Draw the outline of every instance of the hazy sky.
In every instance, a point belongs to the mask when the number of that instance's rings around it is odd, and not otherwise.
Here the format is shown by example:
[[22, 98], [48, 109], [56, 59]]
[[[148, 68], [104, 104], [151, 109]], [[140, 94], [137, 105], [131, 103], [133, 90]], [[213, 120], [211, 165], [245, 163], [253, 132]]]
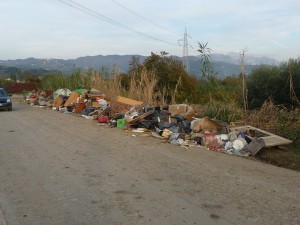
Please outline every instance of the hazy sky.
[[300, 54], [300, 0], [147, 0], [32, 0], [0, 0], [0, 21], [1, 26], [0, 41], [0, 59], [21, 59], [30, 57], [41, 58], [53, 58], [70, 59], [89, 55], [136, 54], [148, 56], [153, 52], [159, 54], [162, 50], [174, 55], [182, 56], [184, 32], [186, 27], [189, 36], [188, 42], [191, 46], [188, 50], [190, 55], [197, 55], [198, 42], [207, 43], [214, 53], [240, 52], [243, 48], [247, 50], [247, 54], [270, 56], [280, 60], [286, 60], [290, 58], [298, 58]]

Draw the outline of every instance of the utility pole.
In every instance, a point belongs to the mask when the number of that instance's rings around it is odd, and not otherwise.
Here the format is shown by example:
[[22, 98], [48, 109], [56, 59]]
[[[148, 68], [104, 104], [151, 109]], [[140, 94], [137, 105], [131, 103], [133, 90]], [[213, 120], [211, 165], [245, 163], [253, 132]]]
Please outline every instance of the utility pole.
[[246, 49], [243, 49], [240, 53], [241, 70], [242, 80], [242, 92], [243, 96], [244, 110], [246, 112], [248, 108], [247, 88], [246, 85], [245, 70], [245, 66], [244, 59], [246, 51]]

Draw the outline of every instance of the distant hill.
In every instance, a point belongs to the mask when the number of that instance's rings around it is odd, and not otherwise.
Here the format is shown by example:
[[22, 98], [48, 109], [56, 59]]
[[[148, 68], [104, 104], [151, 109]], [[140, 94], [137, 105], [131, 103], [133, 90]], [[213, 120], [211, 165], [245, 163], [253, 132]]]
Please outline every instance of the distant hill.
[[[84, 70], [88, 68], [100, 69], [103, 68], [111, 70], [115, 65], [119, 67], [122, 72], [128, 72], [129, 64], [133, 56], [138, 57], [141, 63], [147, 58], [147, 56], [135, 55], [109, 55], [105, 56], [101, 55], [95, 56], [88, 56], [65, 60], [63, 59], [41, 59], [33, 58], [10, 60], [0, 60], [0, 76], [7, 75], [14, 73], [18, 73], [23, 70], [34, 71], [42, 75], [48, 72], [58, 71], [68, 75], [77, 69]], [[230, 75], [238, 75], [241, 71], [238, 53], [230, 53], [226, 55], [220, 54], [212, 54], [211, 57], [215, 72], [217, 72], [218, 76], [222, 77]], [[267, 64], [275, 65], [279, 63], [272, 58], [264, 57], [247, 56], [245, 60], [246, 65], [245, 68], [247, 75], [254, 68], [258, 66], [256, 65]], [[188, 56], [190, 73], [197, 76], [200, 76], [200, 70], [201, 60], [200, 56]]]

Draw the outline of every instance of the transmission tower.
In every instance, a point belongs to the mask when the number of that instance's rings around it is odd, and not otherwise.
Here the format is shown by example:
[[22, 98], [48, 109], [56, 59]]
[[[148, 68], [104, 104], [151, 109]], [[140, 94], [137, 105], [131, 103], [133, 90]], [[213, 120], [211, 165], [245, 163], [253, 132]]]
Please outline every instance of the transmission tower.
[[189, 46], [188, 41], [188, 36], [186, 28], [185, 29], [184, 38], [179, 40], [179, 41], [183, 41], [183, 63], [185, 66], [185, 70], [186, 68], [187, 73], [189, 73], [189, 65], [188, 54], [189, 56], [188, 49]]

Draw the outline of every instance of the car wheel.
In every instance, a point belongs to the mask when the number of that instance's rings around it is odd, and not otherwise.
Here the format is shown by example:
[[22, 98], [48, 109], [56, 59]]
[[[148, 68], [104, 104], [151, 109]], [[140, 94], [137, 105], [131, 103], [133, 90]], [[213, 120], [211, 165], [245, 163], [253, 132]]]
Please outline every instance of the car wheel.
[[8, 111], [12, 111], [12, 107], [10, 107], [9, 106]]

